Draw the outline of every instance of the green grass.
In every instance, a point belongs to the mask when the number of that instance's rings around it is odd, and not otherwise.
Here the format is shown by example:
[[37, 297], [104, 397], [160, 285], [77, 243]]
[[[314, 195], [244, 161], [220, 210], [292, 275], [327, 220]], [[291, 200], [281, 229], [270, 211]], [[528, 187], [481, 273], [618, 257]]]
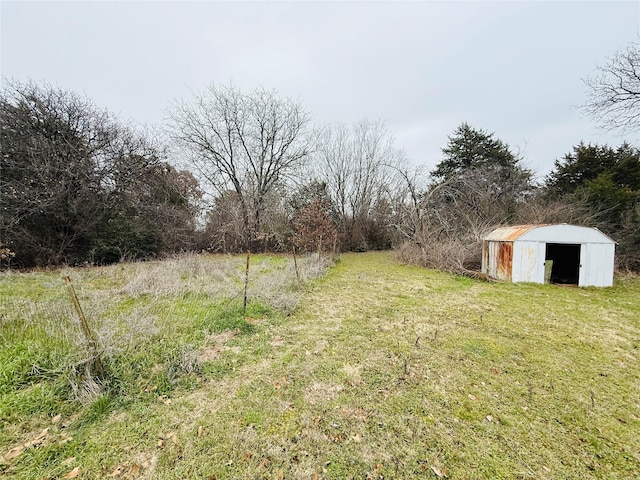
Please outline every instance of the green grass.
[[[0, 352], [0, 456], [49, 428], [45, 440], [0, 465], [7, 478], [57, 478], [79, 466], [83, 478], [104, 478], [118, 471], [153, 479], [223, 478], [445, 478], [523, 479], [527, 478], [612, 479], [640, 478], [640, 278], [618, 279], [613, 289], [566, 288], [549, 285], [490, 283], [397, 264], [390, 253], [345, 254], [326, 276], [299, 287], [286, 258], [262, 256], [251, 259], [256, 275], [247, 316], [241, 310], [240, 298], [228, 285], [240, 286], [244, 257], [222, 257], [181, 270], [177, 265], [170, 284], [160, 283], [141, 264], [112, 271], [83, 269], [80, 296], [97, 314], [103, 327], [128, 345], [110, 354], [111, 385], [85, 404], [68, 392], [69, 372], [55, 372], [55, 363], [73, 350], [59, 337], [44, 343], [41, 333], [51, 327], [3, 318]], [[56, 274], [9, 274], [0, 278], [0, 285], [13, 299], [61, 299], [54, 286]], [[50, 377], [27, 368], [37, 360]], [[275, 291], [281, 291], [289, 307], [282, 308]], [[31, 348], [29, 342], [40, 342], [49, 353]], [[146, 266], [160, 273], [161, 263]], [[274, 280], [285, 272], [290, 280]], [[63, 420], [51, 423], [58, 412]]]

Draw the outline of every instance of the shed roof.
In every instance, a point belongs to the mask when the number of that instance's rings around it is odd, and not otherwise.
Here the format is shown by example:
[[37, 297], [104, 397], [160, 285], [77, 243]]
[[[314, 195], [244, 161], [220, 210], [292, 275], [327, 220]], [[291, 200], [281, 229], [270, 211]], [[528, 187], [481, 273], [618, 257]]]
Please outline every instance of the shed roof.
[[512, 241], [516, 240], [526, 233], [532, 229], [542, 226], [545, 226], [546, 224], [532, 224], [528, 225], [522, 225], [505, 227], [501, 227], [494, 230], [488, 235], [485, 238], [485, 240], [500, 241]]
[[543, 241], [554, 243], [615, 243], [612, 239], [599, 230], [594, 228], [564, 224], [531, 224], [497, 228], [484, 238], [485, 240], [494, 241], [512, 242], [518, 240]]

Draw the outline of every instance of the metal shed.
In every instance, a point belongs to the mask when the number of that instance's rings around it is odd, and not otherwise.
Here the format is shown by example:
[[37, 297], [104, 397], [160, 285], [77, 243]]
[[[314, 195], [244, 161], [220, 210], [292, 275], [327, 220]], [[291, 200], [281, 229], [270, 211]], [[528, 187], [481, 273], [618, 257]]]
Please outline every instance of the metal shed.
[[540, 225], [524, 225], [499, 228], [490, 233], [483, 241], [482, 264], [482, 272], [492, 278], [516, 282], [551, 283], [604, 287], [612, 286], [613, 282], [615, 242], [598, 229], [565, 224], [544, 224]]

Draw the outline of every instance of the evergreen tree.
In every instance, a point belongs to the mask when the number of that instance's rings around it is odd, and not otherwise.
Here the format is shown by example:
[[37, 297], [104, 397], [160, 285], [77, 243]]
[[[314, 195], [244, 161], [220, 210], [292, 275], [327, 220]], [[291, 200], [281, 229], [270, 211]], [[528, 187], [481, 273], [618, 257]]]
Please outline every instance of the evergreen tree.
[[449, 138], [447, 146], [442, 149], [444, 158], [431, 173], [432, 177], [439, 181], [450, 179], [459, 176], [472, 169], [482, 169], [488, 172], [494, 172], [496, 181], [526, 183], [531, 180], [531, 172], [521, 166], [519, 158], [511, 152], [509, 146], [499, 139], [494, 138], [494, 134], [472, 128], [466, 123], [462, 123]]

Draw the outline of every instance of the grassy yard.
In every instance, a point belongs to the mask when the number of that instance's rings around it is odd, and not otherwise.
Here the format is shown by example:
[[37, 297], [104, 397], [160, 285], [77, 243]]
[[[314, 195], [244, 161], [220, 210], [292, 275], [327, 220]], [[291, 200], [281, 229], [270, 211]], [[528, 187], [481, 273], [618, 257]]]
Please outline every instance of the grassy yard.
[[[301, 479], [451, 478], [456, 479], [621, 479], [640, 478], [640, 279], [625, 278], [609, 289], [488, 283], [397, 264], [390, 253], [346, 254], [324, 277], [298, 285], [290, 259], [258, 256], [253, 260], [248, 317], [240, 309], [244, 258], [214, 257], [53, 272], [0, 275], [2, 294], [0, 355], [0, 472], [8, 478]], [[82, 338], [72, 325], [74, 317], [61, 276], [70, 274], [104, 351], [109, 377], [99, 386], [82, 374]], [[302, 277], [313, 278], [322, 269], [306, 258]]]

